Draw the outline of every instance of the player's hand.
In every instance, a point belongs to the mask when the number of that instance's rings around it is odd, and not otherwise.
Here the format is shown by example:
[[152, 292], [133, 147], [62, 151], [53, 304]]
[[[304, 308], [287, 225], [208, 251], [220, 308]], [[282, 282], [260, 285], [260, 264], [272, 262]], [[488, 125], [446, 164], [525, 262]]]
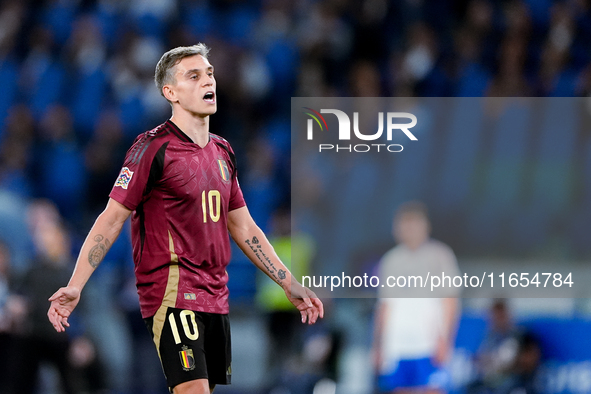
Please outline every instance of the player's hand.
[[314, 324], [319, 317], [323, 319], [324, 313], [324, 307], [322, 302], [313, 291], [303, 286], [295, 280], [290, 286], [285, 288], [286, 295], [290, 302], [300, 311], [302, 323]]
[[68, 322], [68, 318], [80, 300], [80, 289], [70, 286], [61, 288], [49, 298], [51, 304], [47, 314], [49, 319], [49, 320], [57, 332], [64, 332], [66, 328], [70, 326]]

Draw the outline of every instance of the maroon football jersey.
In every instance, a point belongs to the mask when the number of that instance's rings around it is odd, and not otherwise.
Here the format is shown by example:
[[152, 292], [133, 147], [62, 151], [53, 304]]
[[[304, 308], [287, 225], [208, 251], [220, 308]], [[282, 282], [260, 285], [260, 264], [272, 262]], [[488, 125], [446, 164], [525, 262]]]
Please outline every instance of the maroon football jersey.
[[163, 124], [138, 136], [126, 156], [122, 170], [109, 196], [132, 211], [132, 240], [136, 280], [143, 318], [153, 316], [160, 306], [166, 306], [212, 313], [225, 313], [229, 311], [226, 267], [230, 259], [230, 244], [227, 226], [227, 216], [229, 211], [242, 207], [245, 203], [237, 180], [234, 154], [229, 142], [213, 133], [204, 149], [198, 146], [169, 119]]

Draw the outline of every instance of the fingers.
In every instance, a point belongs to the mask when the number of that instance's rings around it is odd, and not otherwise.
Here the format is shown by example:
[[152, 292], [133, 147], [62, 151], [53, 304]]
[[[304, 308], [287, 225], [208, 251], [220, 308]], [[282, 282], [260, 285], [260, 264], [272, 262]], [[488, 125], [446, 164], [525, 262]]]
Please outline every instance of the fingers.
[[[318, 298], [314, 292], [307, 288], [300, 286], [298, 292], [301, 296], [296, 295], [292, 288], [292, 294], [288, 294], [288, 297], [293, 297], [293, 299], [300, 299], [297, 301], [292, 301], [300, 311], [302, 323], [315, 324], [318, 318], [324, 318], [324, 307], [322, 301]], [[301, 303], [298, 301], [301, 300]]]
[[302, 323], [315, 324], [320, 314], [319, 308], [313, 306], [311, 307], [307, 307], [304, 309], [300, 310], [301, 317], [302, 319]]
[[320, 315], [320, 319], [324, 317], [324, 305], [318, 296], [311, 290], [307, 288], [306, 289], [307, 294], [308, 292], [308, 296], [318, 311], [318, 314]]
[[59, 313], [55, 305], [59, 300], [63, 293], [63, 288], [61, 288], [57, 291], [48, 299], [51, 303], [50, 307], [48, 311], [47, 315], [51, 324], [53, 325], [54, 329], [58, 332], [64, 332], [65, 330], [63, 323], [62, 317]]
[[308, 308], [300, 312], [303, 324], [307, 323], [306, 322], [310, 325], [314, 324], [316, 321], [318, 317], [318, 311], [314, 308]]
[[308, 318], [308, 324], [315, 324], [317, 320], [319, 313], [317, 308], [311, 308], [307, 310]]
[[66, 327], [70, 327], [68, 320], [69, 313], [67, 310], [63, 310], [61, 313], [52, 301], [52, 304], [49, 309], [47, 315], [51, 324], [53, 325], [54, 329], [58, 332], [65, 332]]
[[303, 297], [302, 300], [307, 307], [309, 308], [313, 308], [313, 305], [310, 299], [311, 298], [305, 297]]
[[319, 312], [319, 317], [322, 318], [324, 317], [324, 309], [322, 301], [318, 298], [312, 298], [312, 301], [316, 308]]
[[62, 320], [58, 313], [56, 309], [52, 306], [49, 310], [47, 314], [50, 322], [53, 326], [54, 328], [57, 332], [61, 332], [65, 331], [65, 329], [62, 323]]
[[324, 307], [322, 302], [313, 291], [307, 288], [305, 288], [307, 294], [309, 298], [307, 299], [311, 300], [311, 307], [314, 308], [316, 316], [313, 323], [311, 323], [312, 325], [316, 321], [317, 317], [323, 318], [324, 316]]

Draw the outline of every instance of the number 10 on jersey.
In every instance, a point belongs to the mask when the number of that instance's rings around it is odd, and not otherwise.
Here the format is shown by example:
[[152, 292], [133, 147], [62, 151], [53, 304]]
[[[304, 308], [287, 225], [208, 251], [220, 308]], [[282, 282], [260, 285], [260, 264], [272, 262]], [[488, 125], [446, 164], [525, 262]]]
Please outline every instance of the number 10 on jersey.
[[207, 223], [209, 217], [214, 222], [218, 222], [219, 218], [220, 218], [221, 196], [220, 192], [217, 190], [209, 190], [208, 192], [204, 191], [202, 193], [202, 205], [203, 219], [203, 223]]

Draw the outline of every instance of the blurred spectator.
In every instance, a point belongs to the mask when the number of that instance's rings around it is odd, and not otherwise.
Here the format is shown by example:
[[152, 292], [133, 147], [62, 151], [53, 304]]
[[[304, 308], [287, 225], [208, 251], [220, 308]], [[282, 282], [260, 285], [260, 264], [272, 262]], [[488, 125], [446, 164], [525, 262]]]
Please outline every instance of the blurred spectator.
[[[589, 39], [591, 32], [591, 11], [586, 1], [551, 2], [470, 0], [461, 2], [441, 2], [365, 0], [359, 2], [330, 0], [291, 2], [286, 1], [236, 2], [153, 0], [147, 2], [85, 1], [27, 1], [3, 1], [0, 10], [0, 78], [3, 94], [0, 98], [0, 126], [1, 155], [0, 184], [19, 195], [52, 198], [69, 221], [76, 222], [97, 209], [94, 196], [109, 192], [110, 159], [121, 155], [116, 146], [107, 156], [108, 146], [119, 145], [101, 134], [120, 135], [124, 147], [148, 125], [167, 116], [168, 107], [152, 84], [152, 65], [165, 48], [206, 40], [214, 49], [212, 56], [219, 71], [219, 90], [233, 93], [220, 98], [220, 112], [224, 114], [213, 127], [244, 151], [244, 140], [265, 139], [263, 127], [274, 118], [288, 119], [289, 96], [311, 96], [447, 96], [587, 95], [591, 89]], [[260, 161], [268, 161], [271, 182], [277, 181], [276, 169], [288, 166], [286, 158], [278, 155], [271, 160], [261, 160], [256, 153], [248, 156], [239, 154], [241, 174], [260, 173]], [[16, 126], [35, 131], [18, 137], [9, 131]], [[279, 197], [289, 194], [289, 185], [277, 183]], [[267, 222], [276, 203], [260, 212]], [[87, 160], [78, 153], [84, 148]]]
[[383, 92], [381, 90], [381, 84], [379, 71], [375, 64], [369, 61], [358, 61], [352, 68], [350, 77], [353, 96], [358, 97], [378, 97], [383, 96]]
[[250, 165], [247, 171], [243, 172], [244, 186], [244, 197], [248, 204], [252, 216], [257, 222], [263, 231], [268, 231], [271, 214], [279, 202], [280, 193], [277, 189], [279, 183], [274, 181], [274, 171], [277, 167], [276, 163], [277, 159], [277, 152], [273, 148], [269, 142], [262, 138], [258, 138], [249, 144], [249, 148], [247, 152], [247, 158]]
[[514, 324], [508, 307], [504, 299], [495, 300], [490, 309], [488, 327], [486, 334], [476, 356], [476, 362], [478, 374], [477, 382], [471, 387], [470, 392], [479, 393], [485, 393], [490, 390], [494, 392], [507, 384], [509, 370], [515, 361], [519, 343], [520, 330]]
[[71, 369], [70, 375], [75, 392], [80, 393], [89, 393], [104, 394], [108, 393], [104, 376], [104, 371], [97, 355], [95, 345], [88, 337], [80, 336], [73, 339], [68, 350], [68, 362]]
[[8, 246], [0, 241], [0, 393], [5, 394], [12, 378], [11, 373], [11, 366], [15, 350], [14, 345], [15, 339], [15, 335], [22, 327], [26, 312], [26, 306], [23, 298], [14, 294], [14, 283], [11, 281], [10, 266], [11, 255]]
[[104, 202], [108, 192], [114, 183], [120, 169], [121, 158], [125, 156], [125, 148], [122, 127], [119, 119], [114, 111], [106, 111], [101, 114], [90, 140], [86, 147], [85, 154], [85, 164], [88, 169], [88, 174], [87, 209], [92, 213], [98, 212], [104, 210]]
[[40, 122], [40, 131], [41, 139], [36, 148], [37, 152], [36, 157], [37, 161], [36, 168], [39, 177], [37, 193], [55, 203], [59, 209], [60, 214], [72, 223], [76, 223], [81, 217], [85, 195], [87, 178], [87, 171], [84, 163], [83, 156], [77, 143], [76, 135], [73, 126], [71, 113], [66, 106], [56, 105], [48, 108]]
[[[58, 334], [47, 322], [47, 300], [54, 290], [67, 281], [70, 274], [72, 261], [69, 240], [55, 206], [48, 201], [39, 201], [31, 204], [29, 211], [29, 222], [37, 253], [35, 261], [18, 286], [18, 291], [26, 302], [26, 316], [18, 332], [18, 338], [13, 346], [10, 385], [13, 393], [35, 393], [39, 388], [40, 382], [38, 375], [42, 362], [49, 363], [59, 372], [62, 390], [66, 393], [76, 393], [73, 371], [69, 361], [70, 348], [68, 336]], [[83, 357], [80, 353], [89, 353], [88, 349], [75, 351], [74, 359], [79, 361]], [[79, 369], [90, 364], [87, 360], [76, 365]], [[86, 359], [95, 359], [92, 352], [86, 355]], [[95, 382], [97, 389], [102, 386]], [[82, 379], [79, 374], [76, 379]]]
[[506, 392], [510, 394], [537, 394], [542, 392], [538, 387], [538, 379], [539, 368], [542, 362], [542, 354], [539, 341], [533, 335], [525, 333], [520, 339], [519, 345], [514, 365], [511, 367], [509, 384]]
[[75, 80], [74, 89], [68, 96], [67, 102], [71, 102], [71, 108], [74, 126], [78, 135], [86, 140], [93, 128], [100, 114], [102, 101], [107, 88], [105, 68], [104, 64], [106, 60], [107, 50], [97, 18], [89, 16], [82, 16], [74, 22], [72, 32], [64, 49], [68, 64], [72, 69]]
[[[289, 375], [303, 343], [303, 326], [296, 324], [300, 317], [298, 312], [293, 310], [290, 302], [283, 296], [283, 290], [261, 273], [258, 277], [257, 284], [257, 302], [259, 306], [266, 314], [267, 325], [270, 342], [268, 357], [270, 376], [275, 376], [270, 383], [277, 384], [283, 380]], [[313, 254], [313, 242], [303, 234], [291, 234], [291, 215], [288, 209], [283, 208], [277, 210], [273, 216], [271, 226], [272, 230], [269, 239], [275, 251], [280, 258], [298, 280], [308, 272], [308, 267]], [[298, 248], [296, 253], [292, 254], [292, 247]]]
[[4, 129], [4, 138], [0, 150], [0, 187], [6, 190], [22, 196], [32, 196], [33, 190], [30, 177], [32, 146], [35, 136], [35, 124], [31, 112], [27, 106], [21, 104], [13, 106], [9, 111], [9, 115], [6, 121], [6, 126]]
[[499, 64], [497, 73], [487, 91], [487, 95], [493, 97], [504, 97], [527, 96], [532, 95], [533, 91], [525, 75], [525, 65], [527, 54], [527, 41], [523, 36], [517, 35], [512, 35], [505, 38], [502, 43], [499, 52]]
[[56, 56], [57, 46], [54, 40], [55, 32], [45, 26], [40, 25], [36, 25], [30, 30], [28, 38], [29, 42], [28, 53], [22, 64], [19, 82], [19, 87], [23, 95], [35, 118], [39, 120], [50, 106], [58, 104], [61, 99], [66, 76], [66, 71], [64, 65]]
[[469, 393], [478, 394], [496, 393], [503, 394], [519, 393], [534, 394], [538, 392], [535, 386], [536, 373], [541, 362], [541, 348], [534, 336], [514, 324], [509, 308], [505, 300], [499, 299], [493, 302], [490, 310], [488, 330], [476, 356], [476, 361], [478, 376], [476, 381], [468, 389]]

